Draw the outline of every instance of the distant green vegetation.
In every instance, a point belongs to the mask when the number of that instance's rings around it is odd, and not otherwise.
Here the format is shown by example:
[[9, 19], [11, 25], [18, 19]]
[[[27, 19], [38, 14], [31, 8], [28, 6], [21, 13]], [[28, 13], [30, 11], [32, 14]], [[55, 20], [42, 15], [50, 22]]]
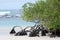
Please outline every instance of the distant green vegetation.
[[39, 2], [39, 0], [35, 3], [27, 3], [23, 5], [23, 13], [21, 17], [25, 20], [28, 21], [32, 22], [36, 20], [39, 20], [43, 23], [45, 23], [46, 27], [51, 28], [59, 28], [60, 30], [60, 0], [48, 0], [44, 1], [40, 0]]

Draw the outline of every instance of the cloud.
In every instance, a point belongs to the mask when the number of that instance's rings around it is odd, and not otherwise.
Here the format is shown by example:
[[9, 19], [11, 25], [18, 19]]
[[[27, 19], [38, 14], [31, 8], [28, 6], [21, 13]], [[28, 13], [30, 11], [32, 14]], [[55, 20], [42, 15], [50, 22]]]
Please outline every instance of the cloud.
[[4, 12], [0, 12], [0, 15], [10, 14], [10, 11], [6, 11]]
[[6, 14], [10, 14], [10, 11], [4, 11], [0, 12], [0, 17], [2, 17], [6, 15]]

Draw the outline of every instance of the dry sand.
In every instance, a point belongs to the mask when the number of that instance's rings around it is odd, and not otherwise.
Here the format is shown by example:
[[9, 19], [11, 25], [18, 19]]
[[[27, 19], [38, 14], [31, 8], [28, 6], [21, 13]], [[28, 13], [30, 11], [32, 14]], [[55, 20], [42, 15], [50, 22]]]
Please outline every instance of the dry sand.
[[60, 38], [58, 38], [60, 37], [52, 38], [46, 36], [42, 37], [34, 37], [22, 36], [0, 36], [0, 40], [60, 40]]
[[[9, 34], [9, 32], [10, 32], [12, 28], [0, 28], [0, 40], [60, 40], [60, 37], [52, 38], [51, 38], [48, 36], [44, 36], [42, 37], [43, 36], [38, 37], [36, 37], [38, 36], [34, 37], [22, 36], [14, 36]], [[4, 34], [4, 35], [3, 36], [3, 34]]]

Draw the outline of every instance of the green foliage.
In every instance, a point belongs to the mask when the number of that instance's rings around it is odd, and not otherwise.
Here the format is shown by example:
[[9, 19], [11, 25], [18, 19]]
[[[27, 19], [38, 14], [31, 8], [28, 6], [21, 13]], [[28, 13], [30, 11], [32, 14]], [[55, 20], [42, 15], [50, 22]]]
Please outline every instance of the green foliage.
[[21, 17], [25, 20], [28, 21], [32, 21], [30, 22], [34, 21], [35, 23], [35, 20], [39, 20], [44, 23], [45, 23], [46, 27], [51, 28], [60, 28], [60, 0], [48, 0], [44, 1], [40, 0], [40, 1], [35, 2], [37, 3], [27, 3], [23, 5], [23, 13]]

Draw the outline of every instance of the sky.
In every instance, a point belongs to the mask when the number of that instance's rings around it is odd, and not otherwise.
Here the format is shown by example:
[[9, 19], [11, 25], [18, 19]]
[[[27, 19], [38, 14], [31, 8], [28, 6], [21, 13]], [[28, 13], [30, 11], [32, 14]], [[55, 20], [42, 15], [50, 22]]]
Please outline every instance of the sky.
[[30, 2], [34, 3], [36, 1], [34, 0], [0, 0], [0, 10], [12, 9], [21, 9], [21, 6], [25, 3]]

